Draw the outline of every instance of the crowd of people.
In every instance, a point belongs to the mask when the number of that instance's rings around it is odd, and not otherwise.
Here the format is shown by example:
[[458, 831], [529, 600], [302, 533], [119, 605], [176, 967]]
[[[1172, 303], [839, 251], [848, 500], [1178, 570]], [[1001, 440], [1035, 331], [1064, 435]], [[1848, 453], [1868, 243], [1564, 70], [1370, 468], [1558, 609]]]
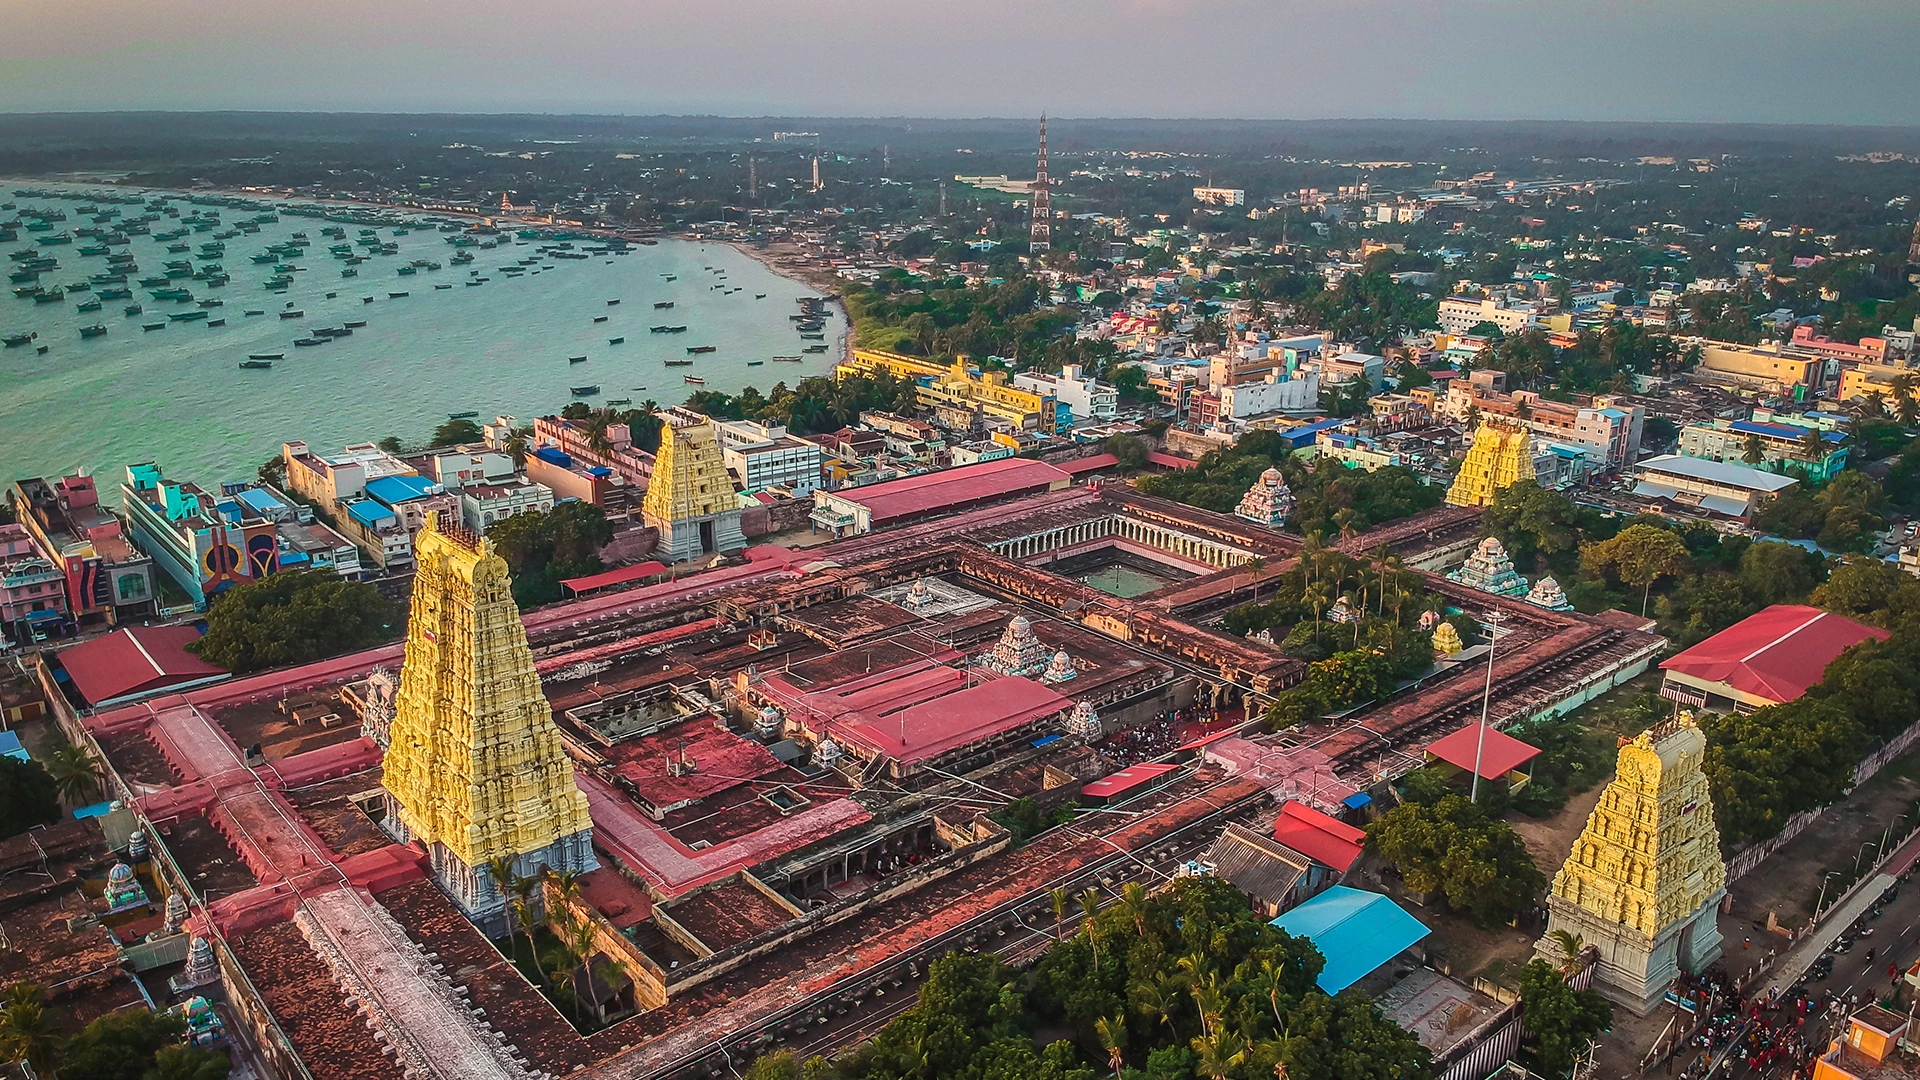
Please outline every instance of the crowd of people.
[[1192, 707], [1163, 715], [1144, 724], [1121, 729], [1096, 745], [1100, 752], [1123, 767], [1163, 756], [1192, 740], [1237, 724], [1240, 719], [1237, 708], [1231, 715]]
[[[1681, 1080], [1700, 1080], [1706, 1076], [1741, 1077], [1749, 1075], [1767, 1080], [1803, 1080], [1811, 1076], [1816, 1053], [1825, 1047], [1830, 1027], [1872, 1000], [1872, 995], [1853, 992], [1843, 997], [1828, 991], [1817, 994], [1798, 986], [1784, 995], [1776, 990], [1750, 997], [1720, 968], [1701, 975], [1682, 974], [1673, 993], [1704, 1018], [1685, 1045], [1667, 1058], [1666, 1070], [1673, 1074], [1677, 1062], [1691, 1058], [1677, 1072]], [[1898, 978], [1898, 967], [1889, 966], [1889, 977]]]

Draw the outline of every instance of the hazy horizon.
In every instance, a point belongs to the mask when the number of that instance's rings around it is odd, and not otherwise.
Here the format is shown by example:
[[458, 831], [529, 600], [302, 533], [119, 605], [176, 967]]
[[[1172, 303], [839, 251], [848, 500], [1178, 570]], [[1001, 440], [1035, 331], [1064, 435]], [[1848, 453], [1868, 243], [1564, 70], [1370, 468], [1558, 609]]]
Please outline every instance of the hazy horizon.
[[0, 42], [0, 111], [13, 113], [118, 111], [661, 115], [963, 119], [1053, 115], [1108, 119], [1208, 119], [1677, 122], [1911, 127], [1917, 118], [1900, 87], [1920, 48], [1920, 7], [1909, 0], [1637, 0], [1601, 6], [1564, 0], [1065, 0], [1043, 5], [1001, 0], [863, 5], [841, 0], [740, 0], [715, 6], [591, 0], [398, 5], [352, 0], [315, 5], [284, 0], [206, 0], [190, 16], [125, 0], [100, 0], [81, 17], [51, 0], [8, 0], [8, 33]]

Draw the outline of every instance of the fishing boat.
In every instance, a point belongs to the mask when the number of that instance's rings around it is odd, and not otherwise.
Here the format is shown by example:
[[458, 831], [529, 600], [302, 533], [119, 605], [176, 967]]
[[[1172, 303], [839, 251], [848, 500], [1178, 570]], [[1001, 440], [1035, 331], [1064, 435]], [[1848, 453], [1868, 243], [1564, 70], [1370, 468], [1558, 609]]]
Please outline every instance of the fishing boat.
[[351, 278], [356, 277], [358, 273], [357, 269], [351, 268], [341, 270], [341, 278]]
[[597, 383], [592, 385], [570, 387], [570, 392], [572, 396], [579, 397], [586, 397], [595, 395], [600, 393], [600, 387]]
[[95, 300], [76, 305], [76, 311], [83, 313], [96, 312], [100, 311], [102, 307], [102, 302]]
[[763, 366], [765, 362], [758, 360], [751, 360], [747, 362], [747, 366]]
[[132, 294], [131, 289], [117, 288], [99, 290], [95, 295], [102, 300], [122, 300], [131, 298]]
[[668, 360], [664, 361], [665, 366], [672, 367], [685, 367], [694, 365], [694, 361], [690, 360], [681, 359], [679, 360]]
[[625, 339], [623, 335], [618, 337], [613, 337], [608, 339], [608, 345], [616, 345], [624, 343]]
[[665, 281], [672, 282], [677, 280], [677, 275], [667, 274], [663, 276]]
[[36, 355], [44, 355], [49, 352], [50, 346], [46, 345], [41, 345], [36, 348]]
[[167, 324], [164, 322], [157, 323], [143, 324], [142, 331], [152, 331], [164, 329]]
[[771, 359], [776, 362], [800, 363], [804, 359], [800, 356], [775, 356]]
[[210, 315], [204, 310], [191, 311], [171, 314], [167, 317], [171, 321], [178, 322], [195, 321], [207, 319]]
[[471, 287], [479, 286], [485, 283], [489, 279], [483, 278], [478, 278], [476, 279], [470, 279], [464, 282], [464, 285]]
[[675, 301], [665, 301], [663, 302], [657, 302], [653, 304], [654, 309], [672, 309], [675, 305]]
[[64, 291], [59, 289], [37, 292], [33, 297], [37, 304], [54, 303], [62, 301], [65, 295]]
[[758, 293], [753, 297], [756, 299], [766, 299], [767, 294], [762, 293]]
[[32, 333], [15, 334], [0, 338], [0, 342], [4, 347], [11, 348], [28, 344], [37, 338], [37, 332]]
[[218, 327], [226, 325], [226, 320], [223, 318], [219, 319], [210, 319], [205, 325], [210, 328], [214, 327]]
[[212, 308], [224, 306], [224, 301], [219, 299], [210, 299], [198, 301], [198, 306], [202, 308]]
[[352, 329], [364, 328], [368, 323], [364, 320], [359, 320], [355, 321], [347, 321], [342, 324], [347, 328]]
[[397, 292], [389, 292], [388, 295], [389, 299], [406, 298], [411, 294], [406, 291], [399, 291]]
[[296, 339], [293, 343], [295, 347], [311, 347], [325, 344], [330, 339], [309, 337], [307, 338]]
[[265, 314], [264, 309], [247, 309], [243, 314], [247, 316], [256, 316]]
[[248, 360], [239, 362], [238, 367], [242, 369], [269, 369], [273, 366], [271, 360], [250, 359]]
[[328, 292], [324, 295], [326, 299], [332, 299], [337, 298], [337, 292]]
[[618, 399], [609, 399], [604, 403], [610, 407], [618, 407], [631, 405], [632, 399], [628, 398], [622, 398]]
[[143, 314], [143, 305], [139, 304], [133, 304], [124, 307], [124, 315], [129, 317], [136, 316]]
[[696, 355], [717, 352], [717, 347], [709, 345], [693, 346], [686, 349], [687, 353]]
[[280, 360], [284, 358], [284, 353], [275, 353], [269, 354], [262, 353], [258, 354], [249, 354], [249, 359], [257, 361], [267, 361]]
[[824, 341], [824, 333], [803, 333], [798, 336], [803, 340]]
[[436, 284], [432, 287], [437, 291], [442, 291], [449, 290], [453, 287], [451, 283], [443, 283], [439, 284]]
[[691, 375], [687, 375], [682, 377], [685, 383], [695, 385], [704, 385], [706, 381], [703, 377]]
[[284, 310], [279, 313], [279, 317], [284, 320], [302, 318], [304, 317], [304, 311], [299, 309], [292, 309], [290, 310]]
[[607, 306], [616, 306], [622, 302], [618, 299], [610, 299], [606, 301]]
[[608, 321], [609, 316], [599, 316], [594, 318], [592, 322], [599, 323]]
[[98, 324], [93, 325], [80, 328], [80, 334], [82, 338], [91, 338], [105, 335], [108, 327]]
[[825, 353], [828, 347], [825, 344], [808, 346], [803, 349], [803, 352], [811, 354], [818, 354]]
[[571, 364], [584, 362], [589, 358], [583, 354], [579, 356], [572, 356], [568, 357], [568, 362]]
[[460, 412], [448, 413], [449, 420], [471, 419], [475, 418], [479, 415], [477, 411], [468, 410]]
[[362, 304], [369, 304], [374, 303], [376, 298], [372, 296], [367, 296], [362, 298]]

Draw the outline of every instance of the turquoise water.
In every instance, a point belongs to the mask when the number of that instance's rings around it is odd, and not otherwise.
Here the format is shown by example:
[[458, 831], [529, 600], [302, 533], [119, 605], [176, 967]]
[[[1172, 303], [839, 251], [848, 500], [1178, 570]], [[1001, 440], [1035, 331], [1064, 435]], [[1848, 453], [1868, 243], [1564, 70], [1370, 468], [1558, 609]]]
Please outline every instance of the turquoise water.
[[[129, 238], [140, 272], [129, 281], [133, 299], [104, 301], [100, 313], [77, 312], [90, 293], [43, 305], [0, 292], [0, 336], [37, 331], [45, 356], [31, 346], [0, 349], [0, 481], [88, 468], [115, 492], [127, 463], [157, 460], [171, 477], [212, 486], [247, 477], [285, 441], [305, 440], [321, 453], [392, 434], [417, 445], [452, 412], [476, 411], [478, 423], [504, 413], [526, 422], [575, 400], [680, 403], [693, 388], [730, 392], [828, 372], [840, 351], [847, 324], [837, 309], [826, 323], [828, 353], [805, 354], [788, 317], [810, 290], [724, 245], [674, 241], [584, 260], [543, 258], [514, 280], [499, 269], [535, 255], [538, 243], [509, 239], [462, 267], [447, 262], [456, 250], [431, 226], [396, 238], [390, 225], [377, 230], [400, 253], [367, 258], [347, 280], [320, 230], [338, 224], [356, 247], [362, 225], [291, 216], [225, 241], [225, 288], [180, 280], [197, 300], [222, 299], [208, 314], [225, 327], [178, 321], [150, 333], [140, 327], [199, 305], [154, 300], [137, 278], [161, 275], [166, 260], [198, 259], [199, 245], [257, 210], [195, 207], [178, 198], [180, 212], [219, 210], [223, 228], [181, 237], [193, 250], [175, 254], [148, 235]], [[92, 240], [41, 248], [25, 230], [7, 252], [31, 246], [60, 260], [38, 283], [64, 286], [105, 270], [106, 258], [78, 255]], [[249, 258], [297, 232], [312, 240], [284, 294], [262, 290], [274, 267]], [[53, 233], [92, 225], [73, 202], [14, 196], [15, 188], [52, 184], [0, 184], [1, 221], [31, 207], [63, 208], [69, 216]], [[309, 330], [350, 320], [368, 322], [351, 336], [312, 348], [293, 347]], [[240, 370], [249, 353], [285, 353], [269, 370]], [[440, 262], [444, 268], [401, 277], [396, 270], [417, 258]], [[684, 334], [650, 334], [653, 324], [686, 324]], [[594, 384], [602, 393], [576, 400], [569, 387]], [[107, 335], [83, 340], [81, 326], [106, 325]], [[474, 269], [491, 280], [477, 288], [461, 285]], [[290, 302], [305, 317], [283, 320], [275, 314]], [[666, 359], [694, 359], [692, 367], [664, 367]], [[802, 363], [771, 362], [774, 355], [802, 355]], [[686, 347], [706, 345], [717, 351], [689, 357]], [[121, 206], [124, 219], [146, 213], [139, 206]], [[163, 233], [178, 226], [165, 217], [151, 228]], [[142, 303], [144, 314], [126, 318], [123, 307]], [[705, 378], [704, 388], [684, 383], [687, 373]]]

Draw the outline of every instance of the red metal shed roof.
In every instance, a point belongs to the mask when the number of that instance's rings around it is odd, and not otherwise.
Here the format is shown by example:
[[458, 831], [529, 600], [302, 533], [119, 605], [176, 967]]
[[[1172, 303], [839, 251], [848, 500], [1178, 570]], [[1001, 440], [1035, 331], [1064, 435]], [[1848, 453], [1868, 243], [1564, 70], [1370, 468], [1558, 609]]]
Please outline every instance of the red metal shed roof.
[[1151, 464], [1165, 468], [1180, 470], [1192, 468], [1199, 464], [1195, 460], [1176, 456], [1157, 451], [1148, 453], [1148, 460]]
[[594, 589], [643, 579], [668, 572], [668, 567], [657, 561], [648, 561], [603, 572], [598, 574], [561, 580], [561, 584], [572, 590], [575, 596]]
[[1427, 747], [1427, 753], [1461, 769], [1472, 771], [1477, 749], [1480, 757], [1480, 777], [1490, 780], [1496, 779], [1523, 766], [1541, 753], [1539, 749], [1487, 725], [1485, 729], [1484, 747], [1480, 745], [1480, 724], [1472, 724], [1434, 742]]
[[1847, 648], [1870, 639], [1886, 640], [1890, 633], [1807, 605], [1773, 605], [1664, 661], [1660, 667], [1709, 682], [1726, 684], [1737, 691], [1779, 703], [1795, 700], [1823, 678], [1826, 666]]
[[963, 506], [990, 499], [1001, 499], [1049, 489], [1054, 483], [1070, 481], [1070, 474], [1041, 462], [1020, 458], [1003, 459], [929, 473], [840, 492], [839, 497], [869, 508], [873, 526], [906, 518]]
[[1119, 459], [1113, 453], [1102, 453], [1073, 460], [1062, 464], [1065, 471], [1076, 476], [1102, 469], [1113, 468], [1119, 466]]
[[1300, 802], [1289, 801], [1283, 804], [1275, 825], [1275, 838], [1295, 850], [1342, 873], [1350, 869], [1364, 849], [1365, 832], [1337, 820]]
[[87, 703], [96, 705], [137, 693], [146, 693], [226, 675], [227, 671], [185, 651], [185, 646], [203, 636], [192, 626], [163, 626], [159, 627], [128, 627], [58, 652], [56, 656]]
[[1108, 776], [1085, 785], [1082, 790], [1084, 795], [1101, 798], [1111, 798], [1150, 782], [1176, 770], [1180, 766], [1169, 764], [1138, 763]]

